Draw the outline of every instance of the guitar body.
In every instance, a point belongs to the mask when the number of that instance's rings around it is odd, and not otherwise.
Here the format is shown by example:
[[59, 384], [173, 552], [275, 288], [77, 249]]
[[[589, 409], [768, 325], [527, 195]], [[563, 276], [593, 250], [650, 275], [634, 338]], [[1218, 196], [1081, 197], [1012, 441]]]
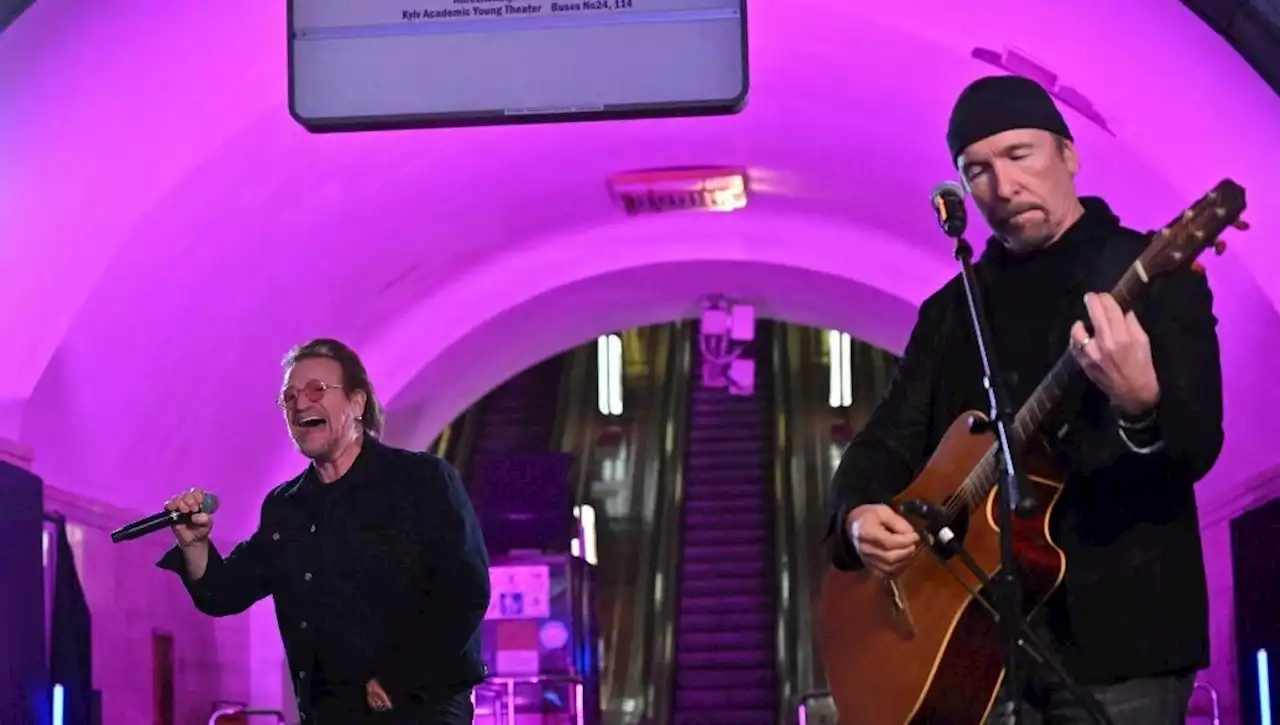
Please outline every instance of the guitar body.
[[[974, 591], [982, 591], [977, 579], [957, 557], [945, 565], [923, 546], [895, 581], [880, 579], [866, 570], [851, 573], [829, 568], [820, 598], [819, 644], [841, 725], [980, 725], [993, 705], [1003, 674], [998, 624], [992, 612], [955, 577], [954, 572]], [[1024, 472], [1035, 492], [1039, 509], [1035, 515], [1015, 519], [1014, 539], [1025, 613], [1040, 607], [1058, 585], [1065, 574], [1065, 557], [1049, 537], [1048, 520], [1062, 488], [1038, 455], [1023, 455]], [[967, 477], [989, 456], [995, 441], [992, 434], [974, 435], [969, 428], [970, 418], [986, 419], [981, 413], [971, 412], [956, 419], [917, 480], [892, 503], [921, 498], [942, 507], [958, 493]], [[989, 577], [1000, 569], [997, 487], [950, 525], [981, 570]]]

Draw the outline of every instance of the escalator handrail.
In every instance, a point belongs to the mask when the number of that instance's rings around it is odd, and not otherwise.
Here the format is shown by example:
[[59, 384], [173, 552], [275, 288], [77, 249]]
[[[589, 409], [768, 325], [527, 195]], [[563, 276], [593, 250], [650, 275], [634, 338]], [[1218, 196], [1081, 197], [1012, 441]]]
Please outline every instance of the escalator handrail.
[[595, 388], [586, 384], [589, 373], [589, 362], [595, 360], [593, 345], [589, 343], [577, 347], [573, 351], [564, 354], [564, 364], [559, 385], [556, 417], [550, 444], [551, 450], [569, 453], [575, 457], [569, 480], [573, 505], [589, 504], [591, 461], [594, 445], [593, 435], [596, 429], [591, 396], [584, 393]]
[[470, 406], [444, 427], [430, 443], [426, 451], [448, 462], [461, 474], [465, 474], [463, 464], [466, 460], [459, 457], [462, 448], [469, 446], [470, 440], [474, 435], [476, 413], [479, 403]]
[[[562, 367], [559, 384], [555, 417], [549, 446], [550, 450], [571, 454], [573, 459], [567, 484], [570, 488], [575, 515], [581, 505], [590, 502], [591, 466], [594, 449], [594, 435], [597, 421], [593, 415], [592, 397], [583, 393], [592, 389], [584, 384], [589, 371], [589, 361], [596, 358], [591, 344], [585, 344], [561, 355]], [[575, 587], [579, 597], [579, 610], [584, 612], [594, 605], [594, 599], [588, 586]], [[590, 563], [585, 549], [587, 542], [579, 518], [575, 535], [579, 543], [579, 556]]]
[[448, 436], [444, 442], [444, 447], [436, 454], [449, 462], [462, 477], [464, 481], [471, 481], [472, 477], [469, 468], [470, 459], [477, 433], [484, 403], [483, 399], [467, 409], [451, 424]]
[[445, 426], [440, 432], [428, 445], [426, 451], [427, 452], [448, 461], [450, 452], [455, 447], [455, 438], [458, 426], [463, 416], [459, 417]]
[[794, 394], [787, 341], [788, 327], [782, 324], [774, 324], [771, 348], [773, 379], [773, 409], [775, 425], [773, 431], [773, 503], [775, 571], [777, 578], [777, 643], [775, 663], [778, 688], [778, 722], [786, 722], [792, 710], [798, 655], [797, 631], [801, 617], [798, 596], [802, 592], [797, 583], [804, 580], [798, 575], [800, 547], [796, 546], [796, 515], [792, 492], [797, 484], [793, 476], [796, 454], [793, 443], [797, 419], [793, 406]]
[[[607, 660], [606, 670], [601, 673], [601, 702], [612, 704], [628, 700], [641, 700], [645, 695], [646, 676], [644, 670], [648, 656], [642, 645], [646, 641], [645, 628], [648, 615], [647, 598], [631, 597], [629, 602], [619, 601], [615, 611], [631, 619], [629, 646], [622, 652], [618, 647], [618, 638], [622, 625], [616, 615], [609, 634], [610, 642], [605, 648]], [[660, 447], [661, 421], [665, 413], [660, 404], [646, 411], [643, 425], [626, 426], [629, 452], [625, 477], [633, 491], [628, 512], [628, 519], [644, 521], [646, 496], [641, 494], [655, 487], [660, 471], [660, 457], [650, 453]], [[668, 351], [672, 334], [672, 325], [652, 329], [650, 340], [646, 345], [649, 362], [644, 391], [649, 394], [662, 390], [671, 373], [671, 363]], [[610, 567], [616, 567], [619, 580], [642, 582], [652, 579], [645, 567], [649, 562], [648, 557], [641, 556], [635, 561], [610, 562]], [[637, 551], [646, 551], [643, 537]], [[625, 673], [625, 679], [619, 679], [619, 672]]]
[[[810, 575], [809, 591], [815, 598], [819, 593], [829, 551], [821, 539], [831, 524], [834, 473], [839, 463], [839, 456], [832, 456], [833, 441], [830, 427], [813, 425], [805, 433], [803, 460], [806, 465], [805, 481], [810, 505], [806, 527], [812, 536], [808, 548], [816, 564]], [[864, 424], [851, 417], [854, 408], [860, 409], [860, 417], [868, 415], [873, 411], [892, 380], [894, 355], [879, 349], [871, 348], [865, 360], [859, 360], [859, 348], [867, 343], [855, 342], [853, 378], [855, 392], [853, 406], [830, 412], [828, 421], [842, 420], [856, 431]], [[811, 670], [808, 680], [800, 683], [803, 692], [824, 692], [828, 687], [826, 669], [817, 644], [815, 639], [809, 657]], [[821, 389], [827, 373], [815, 362], [808, 362], [805, 372], [817, 373], [799, 376], [808, 382], [808, 399], [815, 402], [825, 399], [827, 390]], [[803, 338], [802, 354], [807, 361], [821, 361], [825, 332], [811, 329]]]
[[[556, 411], [549, 443], [549, 450], [566, 452], [577, 454], [580, 449], [580, 423], [589, 422], [580, 415], [581, 401], [585, 396], [581, 394], [584, 388], [575, 386], [583, 375], [581, 363], [583, 350], [588, 345], [581, 345], [561, 355], [562, 366], [557, 384]], [[577, 488], [575, 486], [573, 499], [576, 504], [579, 500]]]
[[655, 419], [662, 427], [657, 458], [660, 464], [653, 500], [653, 519], [646, 529], [650, 534], [642, 555], [650, 558], [652, 575], [649, 580], [649, 621], [639, 643], [649, 649], [649, 660], [644, 670], [648, 684], [645, 706], [648, 722], [658, 724], [670, 723], [674, 701], [675, 681], [675, 640], [677, 576], [680, 557], [685, 455], [687, 440], [690, 389], [693, 381], [692, 366], [693, 325], [683, 321], [676, 328], [669, 350], [672, 374], [666, 381], [662, 414]]
[[822, 330], [779, 325], [774, 339], [775, 389], [775, 409], [778, 421], [776, 458], [777, 506], [779, 532], [778, 543], [779, 589], [786, 595], [780, 598], [778, 668], [780, 679], [779, 722], [789, 722], [804, 694], [825, 685], [825, 677], [816, 645], [812, 614], [820, 590], [825, 550], [822, 538], [827, 522], [827, 502], [832, 474], [829, 447], [829, 431], [822, 427], [826, 391], [819, 388], [826, 379], [814, 362], [821, 359]]
[[827, 502], [831, 474], [829, 462], [829, 432], [817, 423], [822, 419], [813, 408], [824, 404], [828, 392], [819, 386], [829, 378], [816, 372], [813, 361], [820, 360], [822, 331], [809, 328], [796, 328], [788, 339], [789, 381], [792, 391], [793, 410], [798, 411], [802, 422], [792, 430], [793, 449], [791, 474], [796, 534], [794, 545], [801, 554], [796, 579], [796, 599], [798, 611], [804, 614], [797, 620], [795, 678], [792, 692], [798, 698], [825, 683], [817, 683], [821, 667], [811, 615], [819, 593], [821, 571], [825, 571], [823, 535], [825, 531]]

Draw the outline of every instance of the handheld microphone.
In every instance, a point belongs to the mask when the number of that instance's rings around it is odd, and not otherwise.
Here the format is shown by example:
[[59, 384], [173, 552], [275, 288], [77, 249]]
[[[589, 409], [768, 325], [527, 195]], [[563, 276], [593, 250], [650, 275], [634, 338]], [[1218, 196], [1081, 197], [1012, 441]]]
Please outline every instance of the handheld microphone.
[[945, 181], [937, 186], [933, 191], [930, 198], [930, 202], [933, 207], [940, 226], [949, 237], [958, 238], [963, 234], [967, 226], [967, 215], [964, 200], [966, 193], [961, 185], [953, 181]]
[[[189, 523], [193, 514], [174, 511], [163, 511], [125, 525], [111, 532], [111, 539], [113, 543], [119, 543], [136, 539], [154, 532], [168, 528], [174, 525]], [[212, 514], [218, 509], [219, 503], [217, 495], [205, 492], [199, 513]]]

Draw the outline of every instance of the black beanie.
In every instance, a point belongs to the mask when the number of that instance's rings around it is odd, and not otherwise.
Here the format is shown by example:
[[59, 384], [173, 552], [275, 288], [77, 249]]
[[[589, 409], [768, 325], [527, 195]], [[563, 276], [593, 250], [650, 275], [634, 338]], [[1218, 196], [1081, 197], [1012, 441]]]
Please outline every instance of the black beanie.
[[1017, 75], [987, 76], [973, 82], [959, 95], [950, 117], [947, 138], [953, 164], [967, 146], [996, 134], [1013, 129], [1041, 129], [1070, 140], [1072, 136], [1063, 117], [1048, 92], [1036, 81]]

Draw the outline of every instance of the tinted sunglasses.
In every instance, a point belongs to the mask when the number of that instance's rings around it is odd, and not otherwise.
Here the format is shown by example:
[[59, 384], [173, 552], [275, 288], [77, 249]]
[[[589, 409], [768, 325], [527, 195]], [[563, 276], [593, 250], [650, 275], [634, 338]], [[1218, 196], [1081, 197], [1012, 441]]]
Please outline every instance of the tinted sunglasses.
[[289, 408], [295, 404], [300, 394], [312, 403], [319, 403], [329, 389], [340, 389], [344, 386], [326, 383], [318, 380], [310, 380], [299, 389], [287, 387], [281, 392], [277, 400], [277, 405], [281, 408]]

